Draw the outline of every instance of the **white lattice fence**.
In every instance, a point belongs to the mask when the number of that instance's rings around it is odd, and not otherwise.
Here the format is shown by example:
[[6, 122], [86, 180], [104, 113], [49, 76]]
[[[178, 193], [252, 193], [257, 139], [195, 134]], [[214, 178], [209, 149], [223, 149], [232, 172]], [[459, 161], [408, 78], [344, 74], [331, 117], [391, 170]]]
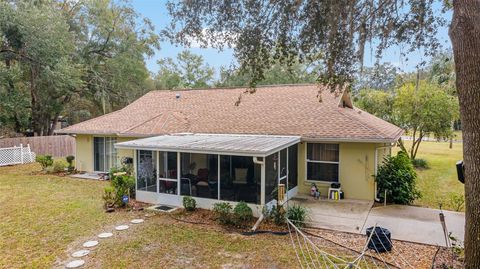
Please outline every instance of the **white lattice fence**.
[[18, 147], [0, 148], [0, 166], [12, 165], [19, 164], [30, 163], [35, 161], [35, 153], [30, 150], [30, 146], [24, 147], [21, 145]]

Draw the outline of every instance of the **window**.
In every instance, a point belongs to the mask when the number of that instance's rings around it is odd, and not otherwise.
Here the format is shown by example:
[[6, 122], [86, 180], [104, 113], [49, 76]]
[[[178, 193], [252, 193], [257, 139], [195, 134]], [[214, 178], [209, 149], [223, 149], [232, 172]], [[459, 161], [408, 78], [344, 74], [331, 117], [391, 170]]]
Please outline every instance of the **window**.
[[334, 182], [338, 182], [339, 160], [339, 144], [329, 144], [311, 143], [307, 143], [307, 180], [318, 181]]
[[137, 190], [153, 192], [157, 192], [156, 164], [156, 152], [143, 150], [137, 150]]
[[159, 186], [159, 192], [169, 194], [177, 194], [177, 182], [178, 184], [177, 175], [177, 152], [158, 152], [159, 156], [158, 160], [159, 174], [158, 172], [159, 180], [158, 182]]
[[112, 167], [116, 166], [117, 152], [115, 148], [114, 149], [114, 145], [117, 141], [117, 138], [113, 137], [94, 137], [94, 170], [97, 171], [108, 172]]
[[195, 197], [207, 198], [214, 199], [218, 199], [218, 155], [189, 153], [181, 153], [181, 195], [187, 195]]

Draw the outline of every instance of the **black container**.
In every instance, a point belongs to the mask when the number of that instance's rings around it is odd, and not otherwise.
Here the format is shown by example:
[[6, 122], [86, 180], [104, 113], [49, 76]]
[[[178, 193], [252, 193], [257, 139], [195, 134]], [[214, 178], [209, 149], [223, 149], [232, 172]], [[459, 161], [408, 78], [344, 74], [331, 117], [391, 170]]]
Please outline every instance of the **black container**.
[[341, 184], [339, 183], [331, 183], [331, 186], [329, 187], [334, 188], [340, 188], [341, 186]]
[[391, 251], [392, 247], [391, 238], [391, 234], [389, 230], [384, 228], [378, 227], [375, 228], [375, 231], [373, 231], [374, 227], [366, 228], [366, 232], [367, 238], [370, 238], [371, 233], [373, 232], [373, 235], [372, 235], [370, 240], [367, 245], [368, 248], [374, 250], [378, 253], [382, 253], [384, 252]]

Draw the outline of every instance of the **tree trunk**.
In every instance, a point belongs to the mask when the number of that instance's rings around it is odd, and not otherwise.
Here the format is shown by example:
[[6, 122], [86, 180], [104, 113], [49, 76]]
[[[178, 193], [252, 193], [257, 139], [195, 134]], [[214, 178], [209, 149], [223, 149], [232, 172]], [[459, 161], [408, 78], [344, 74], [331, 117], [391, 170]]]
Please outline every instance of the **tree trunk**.
[[59, 114], [57, 113], [56, 113], [52, 121], [52, 122], [49, 127], [48, 133], [47, 135], [49, 136], [54, 135], [54, 132], [57, 126], [59, 118]]
[[38, 99], [36, 86], [35, 82], [36, 74], [35, 70], [33, 66], [31, 66], [30, 69], [30, 84], [31, 106], [31, 123], [33, 131], [35, 136], [41, 136], [41, 126], [39, 117], [40, 109], [38, 106], [37, 98]]
[[450, 37], [452, 44], [455, 62], [456, 80], [456, 85], [459, 98], [463, 137], [463, 149], [465, 168], [465, 207], [466, 211], [465, 240], [465, 268], [480, 268], [480, 252], [478, 248], [480, 245], [480, 22], [480, 0], [453, 0], [453, 16], [449, 32]]

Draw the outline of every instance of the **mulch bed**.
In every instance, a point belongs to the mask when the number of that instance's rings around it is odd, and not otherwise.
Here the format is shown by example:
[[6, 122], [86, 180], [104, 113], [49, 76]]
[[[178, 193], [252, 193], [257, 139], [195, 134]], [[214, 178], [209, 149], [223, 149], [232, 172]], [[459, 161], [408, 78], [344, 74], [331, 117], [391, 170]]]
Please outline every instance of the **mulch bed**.
[[[210, 210], [202, 209], [199, 208], [192, 212], [187, 211], [184, 209], [178, 209], [170, 214], [170, 216], [177, 220], [189, 223], [195, 224], [199, 224], [213, 226], [218, 226], [220, 225], [216, 222], [216, 218], [214, 212]], [[271, 222], [264, 220], [260, 225], [257, 230], [258, 231], [283, 232], [288, 232], [287, 225], [279, 226]], [[256, 223], [257, 219], [253, 219], [240, 227], [232, 226], [222, 226], [220, 227], [231, 232], [237, 232], [241, 233], [250, 232], [255, 223]]]
[[[392, 268], [433, 268], [448, 268], [452, 268], [452, 254], [451, 250], [434, 246], [397, 240], [393, 240], [393, 250], [390, 252], [379, 254], [373, 251], [367, 251], [367, 260], [380, 266], [385, 262]], [[365, 245], [367, 239], [365, 235], [314, 228], [305, 228], [302, 229], [319, 248], [329, 253], [335, 253], [347, 259], [352, 260], [361, 253]], [[184, 209], [179, 209], [169, 215], [175, 220], [195, 224], [206, 225], [231, 232], [236, 232], [244, 234], [250, 231], [251, 227], [255, 224], [256, 219], [246, 224], [242, 227], [224, 226], [217, 224], [214, 213], [210, 210], [198, 209], [192, 212], [185, 211]], [[288, 232], [288, 226], [279, 226], [264, 220], [256, 231]], [[461, 260], [457, 259], [453, 259], [453, 268], [462, 268], [463, 264]]]
[[[408, 242], [396, 240], [392, 240], [393, 246], [393, 251], [380, 254], [378, 254], [374, 251], [368, 251], [367, 254], [375, 259], [375, 262], [382, 264], [385, 262], [391, 267], [404, 268], [431, 268], [433, 259], [437, 251], [437, 247], [433, 246]], [[361, 253], [365, 245], [367, 238], [365, 235], [351, 233], [339, 232], [328, 230], [307, 228], [305, 230], [314, 237], [318, 237], [315, 239], [322, 245], [326, 242], [334, 243], [338, 247], [348, 248], [353, 253]]]
[[448, 248], [442, 247], [440, 247], [435, 258], [432, 268], [437, 268], [441, 269], [448, 268], [464, 268], [463, 259], [456, 254], [451, 251], [453, 250]]

